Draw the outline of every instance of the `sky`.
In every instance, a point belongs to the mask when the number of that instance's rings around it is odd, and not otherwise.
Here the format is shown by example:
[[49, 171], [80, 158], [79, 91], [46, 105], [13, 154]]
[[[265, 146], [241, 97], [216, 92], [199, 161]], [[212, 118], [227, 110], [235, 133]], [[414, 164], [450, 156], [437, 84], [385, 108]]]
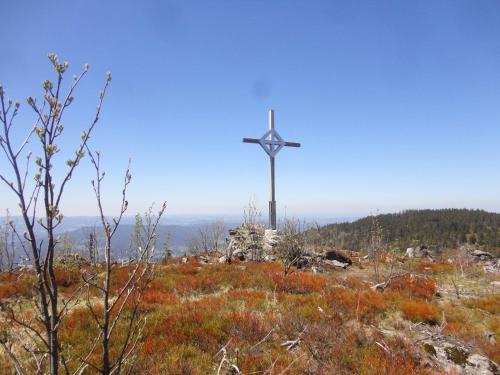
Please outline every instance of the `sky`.
[[[500, 212], [500, 2], [495, 0], [404, 1], [188, 0], [102, 1], [98, 0], [52, 1], [1, 0], [2, 34], [0, 82], [8, 96], [23, 103], [15, 125], [19, 141], [36, 118], [24, 100], [29, 95], [41, 98], [43, 79], [55, 79], [46, 55], [51, 51], [70, 64], [66, 85], [86, 62], [90, 67], [64, 123], [66, 131], [59, 145], [61, 167], [78, 143], [81, 131], [90, 123], [106, 73], [112, 71], [112, 81], [90, 146], [102, 153], [102, 165], [106, 172], [103, 197], [107, 214], [117, 213], [124, 170], [130, 157], [133, 179], [129, 190], [130, 214], [143, 211], [153, 202], [167, 201], [169, 214], [239, 214], [251, 199], [265, 212], [269, 198], [268, 159], [259, 145], [241, 143], [241, 137], [260, 137], [267, 130], [267, 110], [276, 110], [276, 128], [285, 140], [303, 143], [301, 148], [284, 148], [276, 158], [277, 199], [279, 215], [340, 217], [417, 208], [468, 207]], [[76, 173], [67, 190], [62, 206], [65, 215], [95, 215], [97, 211], [90, 182], [94, 173], [87, 158]], [[0, 189], [0, 210], [18, 211], [14, 196], [4, 185]], [[9, 175], [7, 161], [1, 157], [0, 172]], [[39, 146], [34, 141], [27, 147], [36, 154]]]

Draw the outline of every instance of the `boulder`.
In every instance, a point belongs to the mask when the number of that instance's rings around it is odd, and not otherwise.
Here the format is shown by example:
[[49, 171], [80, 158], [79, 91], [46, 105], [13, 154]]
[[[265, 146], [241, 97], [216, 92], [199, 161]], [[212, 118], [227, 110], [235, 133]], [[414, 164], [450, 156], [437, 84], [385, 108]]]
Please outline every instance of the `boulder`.
[[414, 258], [431, 257], [436, 254], [436, 250], [431, 251], [427, 246], [423, 245], [424, 246], [419, 246], [415, 247], [407, 248], [405, 255], [409, 258]]
[[245, 258], [245, 253], [244, 251], [240, 249], [235, 249], [237, 250], [233, 251], [232, 256], [233, 259], [240, 259], [238, 260], [243, 261], [247, 258]]
[[345, 263], [335, 260], [326, 260], [326, 259], [322, 261], [323, 264], [335, 267], [337, 267], [345, 269], [350, 265], [349, 263]]
[[489, 260], [493, 259], [493, 255], [491, 253], [481, 250], [476, 250], [478, 249], [471, 251], [469, 254], [472, 256], [477, 258], [477, 259], [485, 261], [485, 260]]
[[485, 272], [492, 273], [500, 273], [500, 259], [496, 259], [498, 260], [494, 260], [485, 262], [485, 264], [483, 268]]
[[201, 262], [206, 264], [210, 263], [210, 259], [207, 257], [203, 255], [199, 255], [195, 257]]
[[467, 361], [465, 368], [466, 374], [486, 375], [490, 375], [498, 374], [499, 368], [492, 362], [489, 359], [482, 355], [476, 353], [471, 355], [470, 355]]
[[494, 375], [498, 374], [500, 370], [496, 364], [483, 355], [476, 353], [472, 353], [464, 346], [442, 340], [430, 341], [424, 341], [423, 347], [430, 357], [437, 362], [443, 370], [459, 374], [472, 375]]
[[350, 258], [336, 250], [329, 250], [331, 251], [327, 251], [324, 255], [324, 259], [330, 261], [334, 261], [345, 264], [350, 265], [352, 265], [352, 261]]

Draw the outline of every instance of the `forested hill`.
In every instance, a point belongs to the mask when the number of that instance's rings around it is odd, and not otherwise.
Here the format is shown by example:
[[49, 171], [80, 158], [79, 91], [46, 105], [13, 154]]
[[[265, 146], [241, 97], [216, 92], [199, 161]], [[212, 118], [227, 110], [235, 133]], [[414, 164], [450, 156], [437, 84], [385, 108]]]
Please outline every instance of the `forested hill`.
[[351, 223], [343, 223], [326, 225], [319, 230], [322, 239], [345, 249], [358, 250], [365, 249], [367, 242], [376, 222], [382, 230], [384, 242], [391, 247], [397, 247], [403, 250], [411, 246], [417, 245], [438, 246], [442, 248], [452, 248], [464, 243], [483, 245], [497, 255], [500, 247], [500, 214], [479, 210], [457, 209], [443, 209], [439, 210], [410, 210], [394, 214], [385, 214], [364, 218]]

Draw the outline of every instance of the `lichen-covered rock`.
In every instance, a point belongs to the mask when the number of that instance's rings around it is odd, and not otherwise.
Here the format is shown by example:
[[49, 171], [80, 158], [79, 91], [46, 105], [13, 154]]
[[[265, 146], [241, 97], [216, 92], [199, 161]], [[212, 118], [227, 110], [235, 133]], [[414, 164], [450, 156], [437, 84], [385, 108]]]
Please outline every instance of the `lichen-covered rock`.
[[500, 370], [497, 365], [481, 354], [471, 352], [468, 348], [441, 339], [439, 340], [428, 340], [423, 343], [423, 348], [430, 358], [438, 364], [442, 369], [448, 373], [454, 373], [466, 375], [500, 375]]

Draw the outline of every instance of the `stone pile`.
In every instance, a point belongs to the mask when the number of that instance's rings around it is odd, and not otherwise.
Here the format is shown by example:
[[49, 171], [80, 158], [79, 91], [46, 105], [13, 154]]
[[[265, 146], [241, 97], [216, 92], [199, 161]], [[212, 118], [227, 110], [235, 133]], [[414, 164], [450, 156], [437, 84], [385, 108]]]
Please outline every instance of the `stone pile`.
[[462, 254], [466, 254], [471, 261], [475, 263], [481, 264], [486, 272], [493, 273], [500, 273], [500, 259], [494, 257], [491, 253], [479, 248], [469, 245], [462, 245], [459, 250]]
[[229, 230], [229, 235], [226, 239], [226, 254], [218, 260], [222, 263], [229, 262], [233, 259], [257, 261], [266, 260], [266, 257], [274, 252], [274, 248], [279, 242], [279, 236], [276, 231], [266, 230], [263, 225], [255, 224], [244, 224], [235, 229]]
[[91, 264], [87, 260], [78, 253], [61, 253], [63, 254], [58, 254], [56, 258], [56, 262], [63, 265], [76, 266], [80, 266], [87, 265]]
[[[226, 240], [226, 254], [220, 257], [218, 261], [221, 263], [229, 263], [233, 260], [238, 259], [242, 261], [275, 261], [279, 259], [279, 244], [283, 239], [278, 230], [266, 229], [261, 225], [248, 225], [244, 224], [237, 228], [229, 231], [229, 235]], [[319, 270], [333, 267], [346, 268], [352, 264], [352, 260], [346, 255], [338, 251], [330, 249], [322, 252], [308, 251], [304, 250], [300, 258], [296, 260], [295, 265], [299, 268], [305, 268], [314, 267]]]
[[419, 246], [407, 248], [406, 253], [406, 257], [411, 258], [435, 258], [439, 256], [441, 252], [441, 250], [437, 247], [430, 247], [423, 245]]

